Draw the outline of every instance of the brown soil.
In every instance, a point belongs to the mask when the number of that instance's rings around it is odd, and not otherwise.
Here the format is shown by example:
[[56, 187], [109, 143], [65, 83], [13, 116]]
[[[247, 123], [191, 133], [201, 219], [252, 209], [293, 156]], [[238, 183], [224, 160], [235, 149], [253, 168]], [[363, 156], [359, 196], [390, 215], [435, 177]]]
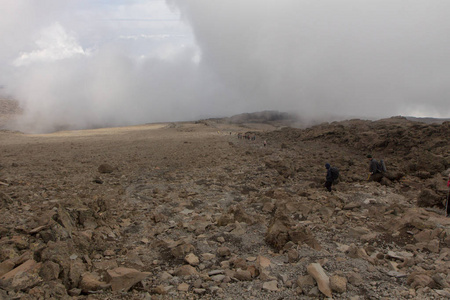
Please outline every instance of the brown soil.
[[[342, 127], [318, 127], [306, 131], [263, 124], [227, 124], [216, 120], [191, 123], [170, 123], [33, 135], [4, 131], [0, 132], [0, 245], [0, 264], [13, 259], [28, 252], [37, 263], [56, 262], [61, 272], [52, 280], [40, 280], [24, 286], [0, 281], [0, 299], [43, 299], [47, 298], [112, 299], [319, 299], [324, 297], [315, 286], [301, 286], [297, 281], [298, 277], [307, 275], [306, 266], [319, 262], [327, 274], [345, 277], [348, 282], [344, 293], [333, 292], [334, 299], [437, 299], [450, 294], [449, 262], [450, 258], [450, 222], [436, 206], [434, 211], [416, 207], [417, 186], [434, 190], [439, 195], [445, 191], [445, 161], [426, 170], [426, 180], [416, 176], [420, 170], [412, 170], [391, 151], [391, 169], [400, 174], [381, 184], [366, 181], [368, 162], [364, 145], [351, 134], [340, 133]], [[102, 282], [108, 283], [106, 269], [99, 268], [99, 263], [131, 268], [151, 274], [125, 292], [112, 291], [108, 287], [97, 291], [82, 291], [80, 281], [84, 273], [96, 273]], [[253, 264], [259, 255], [271, 260], [267, 279], [259, 275], [245, 281], [235, 274]], [[341, 181], [330, 194], [324, 189], [325, 161], [338, 166], [341, 172]], [[274, 246], [266, 234], [277, 220], [284, 220], [288, 231], [282, 232], [287, 238], [280, 247]], [[177, 275], [177, 269], [187, 263], [184, 258], [190, 252], [200, 258], [196, 275]], [[389, 250], [401, 254], [407, 250], [414, 259], [391, 273]], [[208, 273], [219, 269], [226, 277], [221, 281], [214, 281]], [[432, 283], [419, 285], [416, 273], [432, 277]], [[277, 280], [277, 291], [266, 290], [264, 282]], [[238, 132], [255, 134], [256, 140], [238, 139]], [[308, 238], [301, 241], [293, 237], [300, 227]], [[186, 245], [187, 253], [178, 256], [175, 245]], [[227, 247], [231, 253], [221, 257], [219, 247]], [[299, 257], [290, 261], [288, 253], [295, 250]], [[177, 290], [183, 282], [189, 286], [188, 291]], [[422, 244], [415, 240], [429, 233]], [[379, 143], [388, 150], [396, 145]], [[212, 259], [205, 259], [205, 254], [212, 254]], [[436, 275], [444, 278], [439, 284]]]

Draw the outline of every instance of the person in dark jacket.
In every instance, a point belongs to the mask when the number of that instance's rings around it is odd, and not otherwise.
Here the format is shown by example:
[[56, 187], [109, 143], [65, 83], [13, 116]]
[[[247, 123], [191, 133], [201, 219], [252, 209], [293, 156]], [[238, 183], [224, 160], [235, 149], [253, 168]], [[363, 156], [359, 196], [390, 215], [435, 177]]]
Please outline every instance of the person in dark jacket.
[[450, 173], [449, 176], [447, 184], [448, 190], [447, 194], [446, 207], [445, 205], [446, 213], [446, 217], [450, 217], [450, 202], [449, 204], [450, 200]]
[[368, 154], [367, 157], [370, 161], [369, 168], [370, 177], [369, 175], [369, 181], [373, 181], [380, 182], [383, 177], [383, 173], [379, 170], [379, 165], [377, 160], [373, 159], [372, 155]]
[[333, 178], [331, 170], [331, 167], [329, 163], [326, 163], [325, 166], [327, 170], [326, 179], [325, 185], [324, 185], [326, 189], [330, 192], [332, 191]]

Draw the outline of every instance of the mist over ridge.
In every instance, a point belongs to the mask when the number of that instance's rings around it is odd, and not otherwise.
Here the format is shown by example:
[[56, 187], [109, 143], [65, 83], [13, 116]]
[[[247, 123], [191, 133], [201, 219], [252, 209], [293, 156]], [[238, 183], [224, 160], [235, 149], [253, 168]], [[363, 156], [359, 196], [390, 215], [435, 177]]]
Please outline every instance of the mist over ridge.
[[422, 117], [448, 118], [450, 114], [448, 79], [450, 70], [448, 57], [449, 41], [443, 38], [450, 28], [446, 14], [450, 9], [450, 3], [443, 1], [409, 1], [407, 7], [403, 1], [379, 1], [367, 3], [352, 0], [315, 2], [292, 0], [259, 2], [251, 0], [244, 3], [234, 0], [218, 3], [190, 0], [136, 1], [120, 7], [113, 3], [101, 5], [85, 1], [62, 3], [46, 0], [39, 5], [23, 1], [6, 0], [2, 5], [6, 17], [0, 23], [0, 32], [8, 46], [0, 49], [0, 65], [4, 71], [0, 77], [4, 92], [19, 101], [24, 113], [12, 126], [19, 130], [31, 132], [50, 132], [60, 128], [71, 129], [130, 125], [146, 123], [195, 120], [205, 116], [228, 117], [245, 112], [273, 110], [295, 113], [308, 120], [323, 119], [335, 120], [353, 117], [376, 119], [399, 115]]

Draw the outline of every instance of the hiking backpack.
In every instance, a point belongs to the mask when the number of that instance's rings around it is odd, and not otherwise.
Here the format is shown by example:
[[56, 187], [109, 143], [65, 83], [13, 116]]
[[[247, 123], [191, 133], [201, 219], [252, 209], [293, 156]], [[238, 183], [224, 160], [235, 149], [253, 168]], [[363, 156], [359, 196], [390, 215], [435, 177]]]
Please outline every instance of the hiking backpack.
[[339, 177], [339, 169], [335, 167], [331, 167], [330, 169], [333, 181], [338, 179]]
[[384, 161], [385, 160], [380, 159], [377, 166], [377, 170], [380, 172], [385, 172], [387, 171], [386, 168]]

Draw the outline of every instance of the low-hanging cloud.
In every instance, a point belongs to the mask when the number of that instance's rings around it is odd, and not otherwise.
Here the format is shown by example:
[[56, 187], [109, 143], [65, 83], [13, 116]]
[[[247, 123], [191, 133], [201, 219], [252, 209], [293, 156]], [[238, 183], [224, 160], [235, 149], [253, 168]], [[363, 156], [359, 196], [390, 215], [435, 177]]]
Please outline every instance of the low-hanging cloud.
[[334, 114], [344, 116], [384, 117], [394, 114], [419, 114], [446, 117], [450, 116], [449, 89], [445, 82], [450, 74], [448, 54], [450, 43], [446, 33], [450, 28], [450, 23], [446, 15], [450, 8], [449, 1], [385, 1], [362, 1], [354, 0], [332, 1], [307, 1], [297, 0], [263, 1], [252, 0], [246, 1], [232, 0], [228, 1], [170, 0], [171, 4], [180, 8], [193, 30], [198, 44], [202, 52], [202, 63], [215, 71], [231, 90], [238, 90], [251, 107], [296, 110], [307, 115]]
[[[163, 1], [133, 1], [126, 5], [92, 3], [88, 1], [67, 1], [44, 0], [37, 5], [23, 0], [5, 0], [6, 18], [0, 21], [0, 31], [10, 46], [0, 51], [0, 65], [5, 71], [0, 77], [0, 84], [22, 104], [25, 113], [14, 126], [18, 129], [33, 132], [138, 124], [142, 123], [187, 120], [211, 116], [227, 116], [238, 113], [265, 110], [293, 111], [306, 118], [341, 118], [352, 117], [375, 118], [403, 115], [450, 117], [448, 80], [450, 73], [448, 54], [450, 42], [446, 36], [450, 26], [445, 13], [450, 7], [447, 1], [385, 0], [363, 2], [354, 0], [330, 1], [283, 0], [279, 1], [236, 1], [166, 0], [173, 12], [169, 11]], [[17, 16], [29, 16], [25, 25]], [[178, 12], [186, 23], [185, 28], [178, 20]]]

